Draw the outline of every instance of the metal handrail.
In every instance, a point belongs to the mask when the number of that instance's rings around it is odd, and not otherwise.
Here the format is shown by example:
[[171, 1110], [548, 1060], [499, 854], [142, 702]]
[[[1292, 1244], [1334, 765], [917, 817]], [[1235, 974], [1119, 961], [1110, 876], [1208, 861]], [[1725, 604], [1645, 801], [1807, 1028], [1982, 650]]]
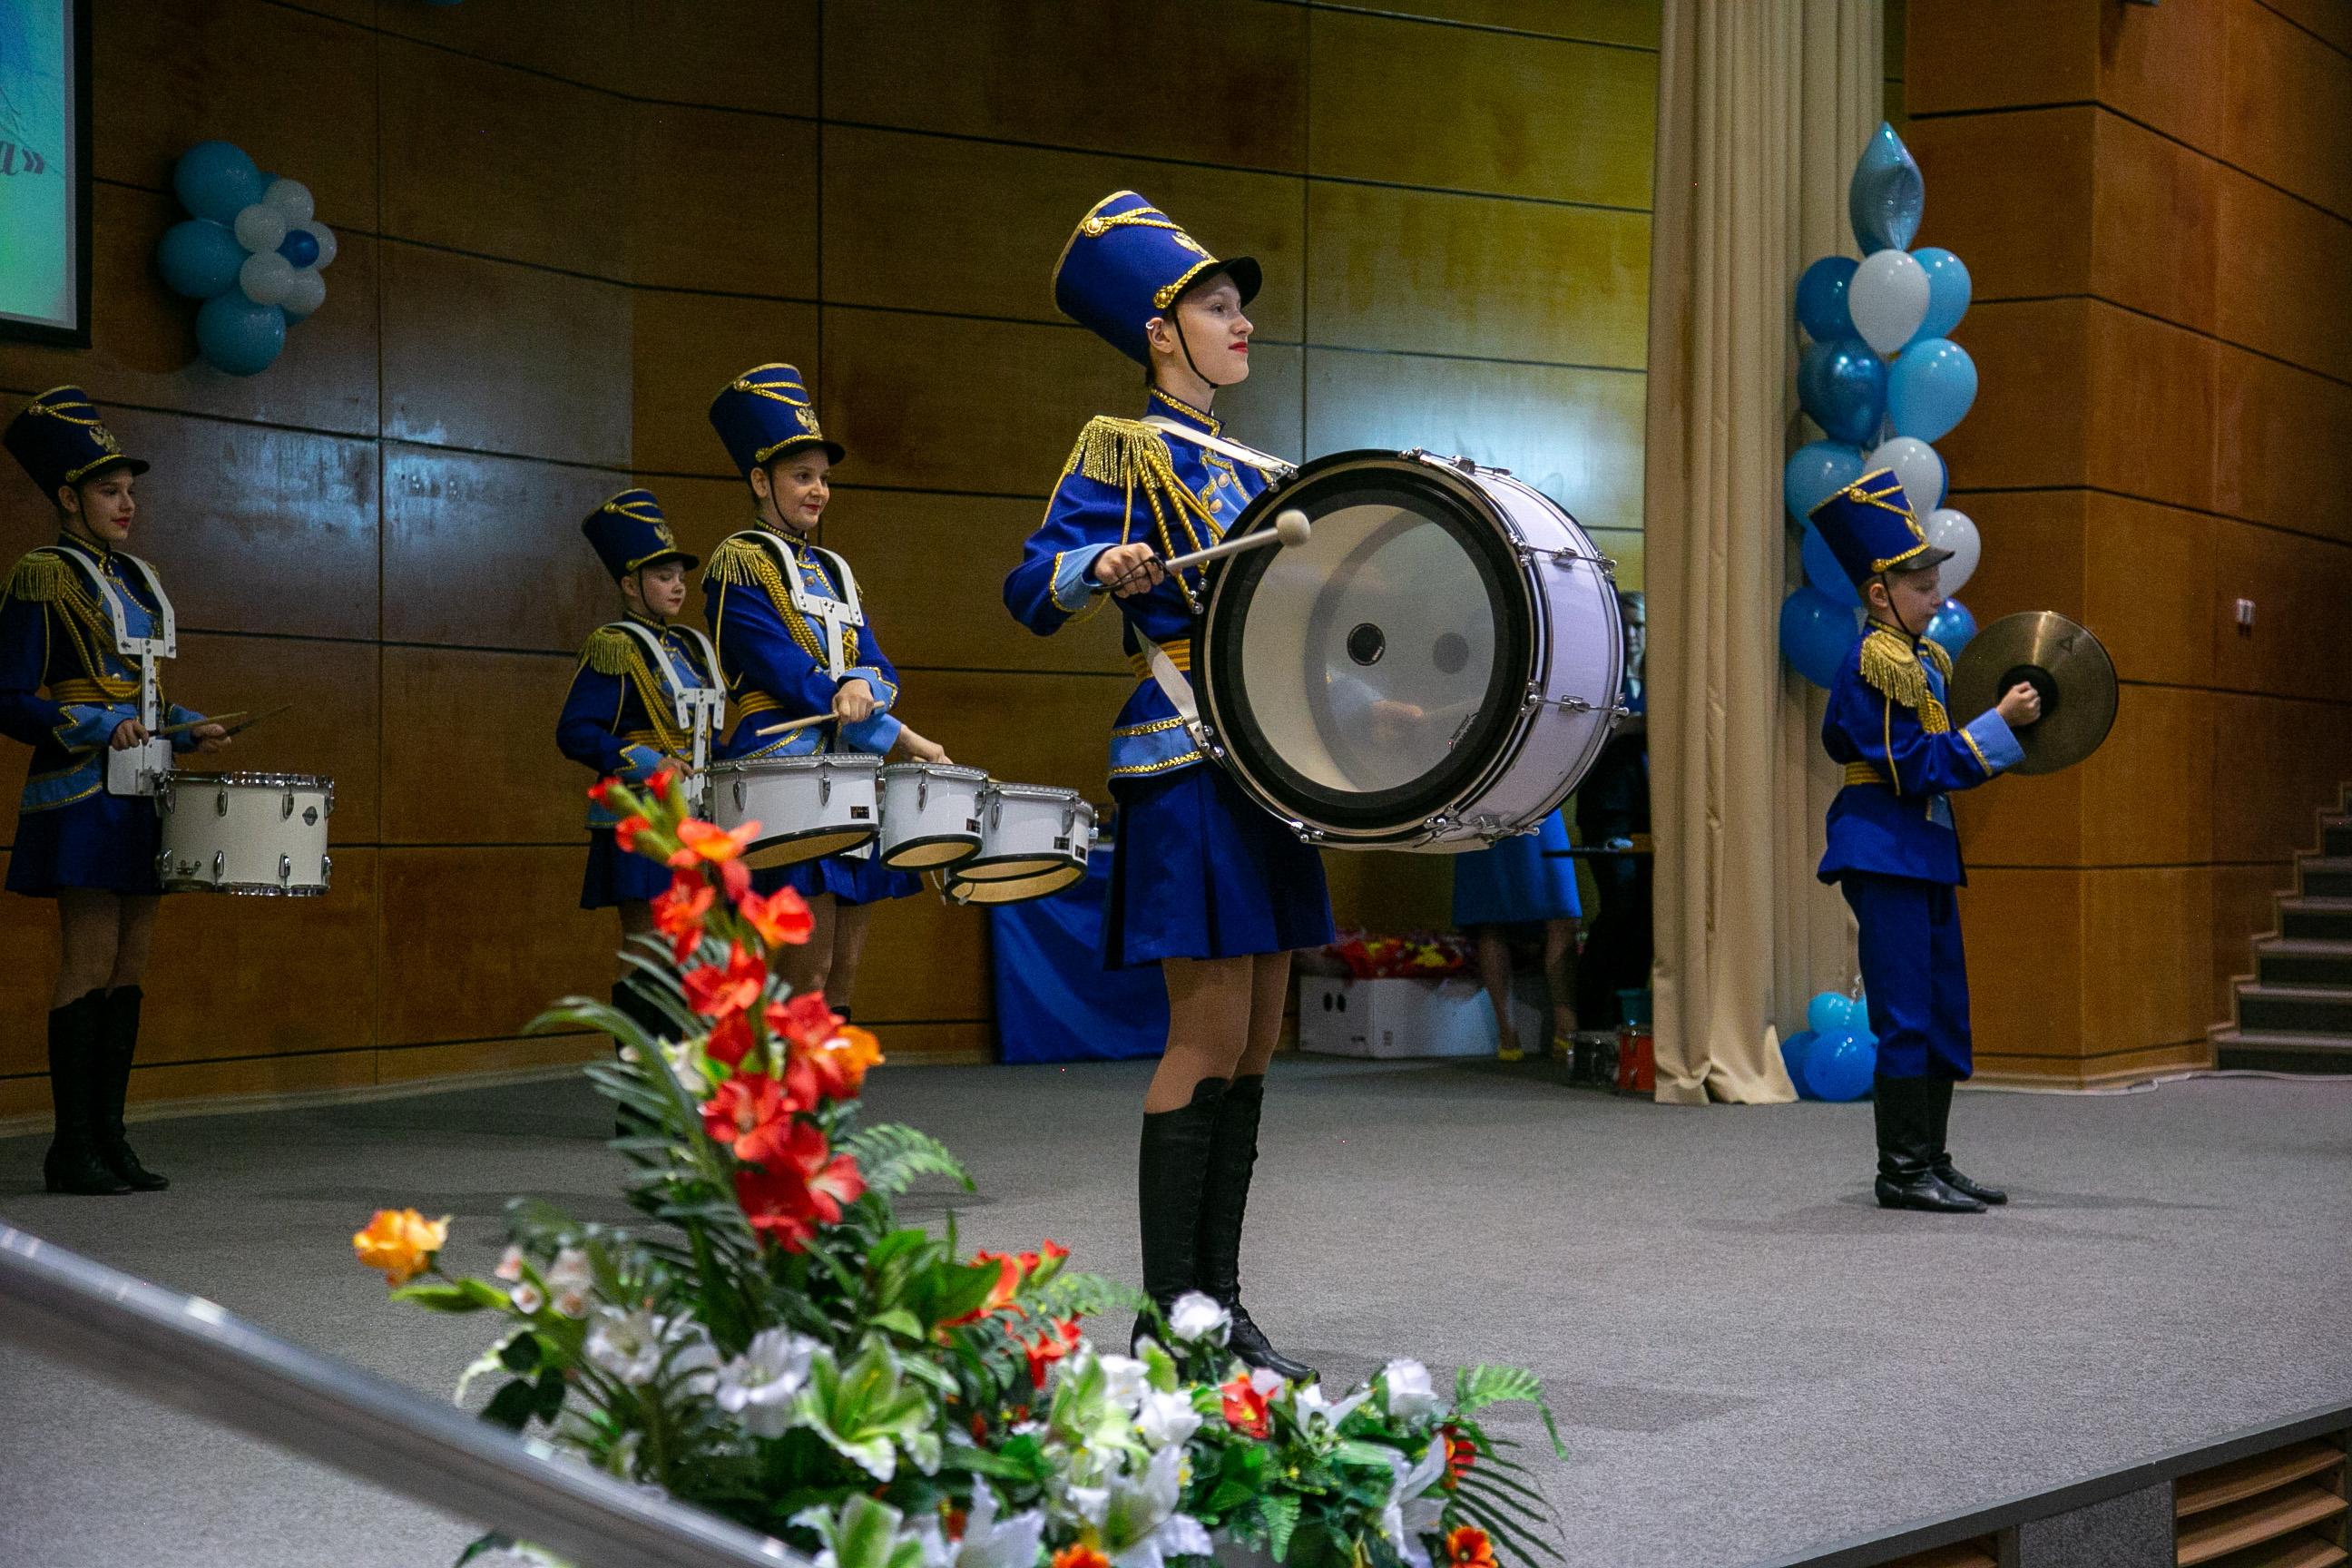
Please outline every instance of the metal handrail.
[[364, 1481], [537, 1544], [592, 1568], [812, 1568], [809, 1560], [770, 1538], [594, 1469], [539, 1440], [517, 1436], [341, 1361], [299, 1347], [240, 1320], [215, 1304], [112, 1269], [25, 1231], [0, 1223], [0, 1336], [140, 1394], [330, 1466]]

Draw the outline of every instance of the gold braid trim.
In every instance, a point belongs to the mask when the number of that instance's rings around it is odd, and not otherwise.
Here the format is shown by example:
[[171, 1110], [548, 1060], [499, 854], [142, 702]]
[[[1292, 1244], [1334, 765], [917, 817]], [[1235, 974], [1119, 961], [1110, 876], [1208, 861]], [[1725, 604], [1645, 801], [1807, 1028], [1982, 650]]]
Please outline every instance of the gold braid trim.
[[[729, 536], [715, 548], [704, 572], [705, 583], [716, 582], [726, 586], [758, 586], [765, 592], [796, 644], [821, 668], [826, 664], [824, 644], [807, 620], [793, 605], [791, 592], [777, 565], [774, 553], [756, 540], [740, 533]], [[844, 646], [845, 668], [856, 666], [858, 649], [854, 628], [845, 628]]]
[[647, 666], [643, 647], [632, 634], [614, 625], [603, 626], [591, 634], [582, 652], [582, 663], [600, 675], [626, 678], [650, 719], [659, 749], [675, 754], [684, 751], [689, 738], [675, 725], [669, 698], [663, 690], [658, 679]]
[[14, 569], [6, 587], [6, 596], [29, 602], [48, 603], [62, 598], [74, 585], [75, 571], [63, 558], [45, 550], [36, 550], [20, 559]]
[[[1915, 648], [1895, 633], [1873, 629], [1863, 641], [1860, 657], [1860, 674], [1865, 682], [1895, 702], [1916, 711], [1923, 731], [1931, 734], [1946, 733], [1951, 729], [1946, 708], [1934, 697], [1925, 669]], [[1940, 648], [1930, 643], [1941, 668], [1948, 667]]]
[[[1156, 429], [1141, 422], [1097, 415], [1084, 426], [1062, 472], [1064, 479], [1074, 473], [1124, 492], [1129, 515], [1121, 542], [1132, 533], [1134, 500], [1139, 490], [1149, 506], [1162, 553], [1172, 556], [1202, 547], [1202, 529], [1212, 542], [1223, 536], [1211, 508], [1176, 474], [1168, 447]], [[1180, 547], [1171, 523], [1182, 527], [1186, 542]], [[1193, 597], [1192, 587], [1179, 580], [1188, 600]]]
[[641, 658], [631, 635], [616, 626], [605, 626], [598, 628], [590, 635], [581, 655], [583, 662], [598, 674], [609, 676], [627, 675]]

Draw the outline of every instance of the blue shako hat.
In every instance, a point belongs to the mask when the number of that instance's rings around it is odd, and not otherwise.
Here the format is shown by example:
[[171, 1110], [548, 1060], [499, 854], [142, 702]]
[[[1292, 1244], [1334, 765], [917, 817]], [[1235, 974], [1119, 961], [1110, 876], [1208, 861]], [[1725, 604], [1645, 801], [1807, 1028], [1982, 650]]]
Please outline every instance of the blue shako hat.
[[668, 560], [678, 560], [689, 572], [699, 564], [698, 557], [679, 549], [653, 493], [644, 489], [628, 489], [614, 494], [583, 520], [581, 529], [615, 581], [641, 569]]
[[1053, 275], [1055, 304], [1065, 313], [1148, 369], [1150, 362], [1145, 329], [1150, 319], [1169, 316], [1179, 298], [1189, 289], [1222, 270], [1234, 281], [1244, 306], [1260, 291], [1263, 269], [1252, 257], [1218, 259], [1160, 209], [1137, 192], [1120, 190], [1095, 205], [1082, 218], [1066, 246]]
[[47, 498], [61, 487], [77, 484], [111, 467], [125, 467], [134, 475], [146, 472], [151, 466], [144, 460], [126, 455], [85, 393], [78, 386], [61, 385], [38, 394], [9, 424], [0, 440]]
[[819, 446], [835, 464], [846, 456], [843, 447], [824, 437], [810, 395], [797, 369], [787, 363], [761, 364], [741, 374], [721, 388], [709, 407], [709, 419], [737, 467], [746, 478], [754, 469], [794, 450]]
[[1930, 545], [1895, 473], [1889, 468], [1869, 472], [1817, 504], [1808, 515], [1858, 591], [1882, 572], [1911, 573], [1933, 568], [1951, 557], [1952, 552]]

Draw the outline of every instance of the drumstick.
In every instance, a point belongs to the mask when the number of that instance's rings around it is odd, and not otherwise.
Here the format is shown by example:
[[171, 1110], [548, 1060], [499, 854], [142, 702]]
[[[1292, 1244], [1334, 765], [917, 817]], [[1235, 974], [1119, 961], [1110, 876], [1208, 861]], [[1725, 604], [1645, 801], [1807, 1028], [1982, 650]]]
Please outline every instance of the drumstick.
[[793, 731], [829, 721], [835, 717], [831, 712], [805, 717], [761, 729], [754, 732], [758, 738], [765, 738]]
[[295, 704], [289, 702], [248, 718], [244, 718], [240, 722], [226, 727], [224, 738], [240, 733], [263, 721], [289, 710]]
[[[1305, 542], [1311, 536], [1312, 525], [1307, 516], [1294, 507], [1276, 515], [1272, 529], [1257, 531], [1230, 538], [1204, 549], [1159, 562], [1163, 571], [1171, 573], [1243, 552], [1274, 546], [1290, 548]], [[1096, 582], [1094, 591], [1105, 591], [1113, 585]]]
[[246, 710], [234, 710], [226, 714], [199, 718], [156, 729], [149, 732], [151, 738], [162, 738], [189, 731], [205, 724], [223, 722], [227, 720], [243, 718]]

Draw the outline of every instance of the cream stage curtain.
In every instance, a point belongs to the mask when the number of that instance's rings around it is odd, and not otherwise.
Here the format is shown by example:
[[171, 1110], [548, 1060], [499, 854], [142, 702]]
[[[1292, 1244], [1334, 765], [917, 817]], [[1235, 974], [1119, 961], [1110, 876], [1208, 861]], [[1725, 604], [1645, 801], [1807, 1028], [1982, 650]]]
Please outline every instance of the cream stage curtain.
[[1853, 971], [1851, 921], [1837, 893], [1815, 882], [1824, 811], [1837, 781], [1818, 744], [1821, 697], [1784, 666], [1777, 648], [1778, 607], [1798, 573], [1781, 510], [1780, 471], [1796, 433], [1793, 280], [1811, 258], [1855, 249], [1844, 220], [1846, 175], [1881, 118], [1881, 0], [1664, 0], [1648, 367], [1645, 526], [1650, 629], [1648, 707], [1656, 865], [1654, 1005], [1658, 1100], [1674, 1103], [1786, 1101], [1795, 1097], [1780, 1059], [1778, 1022], [1797, 1019], [1813, 990], [1845, 987]]

